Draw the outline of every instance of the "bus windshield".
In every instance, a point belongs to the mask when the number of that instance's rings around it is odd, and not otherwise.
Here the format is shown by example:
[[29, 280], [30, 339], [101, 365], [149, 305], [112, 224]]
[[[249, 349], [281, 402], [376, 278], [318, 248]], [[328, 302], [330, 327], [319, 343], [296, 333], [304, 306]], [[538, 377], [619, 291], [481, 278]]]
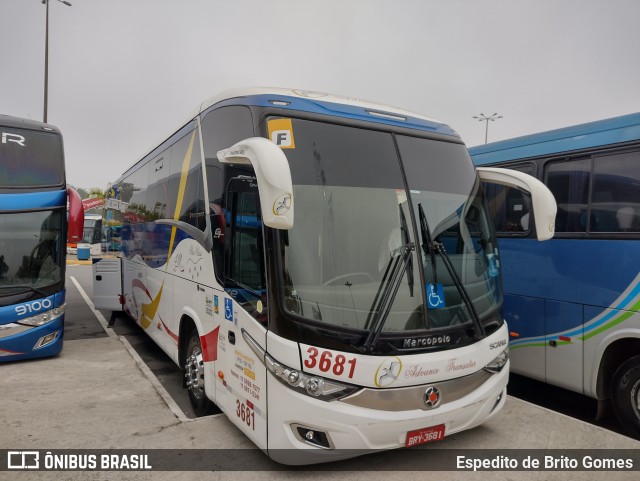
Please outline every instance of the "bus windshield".
[[65, 213], [63, 209], [43, 211], [12, 213], [6, 213], [0, 214], [0, 297], [11, 296], [22, 292], [39, 293], [43, 290], [62, 281], [64, 246], [62, 235], [63, 217]]
[[47, 132], [9, 127], [2, 127], [2, 141], [0, 145], [0, 187], [7, 188], [59, 186], [64, 184], [64, 161], [62, 141], [60, 134], [52, 132]]
[[[376, 330], [383, 334], [419, 335], [425, 331], [473, 325], [474, 313], [482, 320], [497, 312], [501, 302], [494, 237], [479, 184], [464, 145], [319, 122], [293, 119], [291, 147], [283, 149], [289, 160], [294, 187], [295, 215], [294, 227], [281, 236], [281, 262], [286, 310], [297, 317], [341, 329]], [[426, 225], [441, 251], [435, 253], [422, 233]], [[425, 226], [420, 224], [421, 210]]]

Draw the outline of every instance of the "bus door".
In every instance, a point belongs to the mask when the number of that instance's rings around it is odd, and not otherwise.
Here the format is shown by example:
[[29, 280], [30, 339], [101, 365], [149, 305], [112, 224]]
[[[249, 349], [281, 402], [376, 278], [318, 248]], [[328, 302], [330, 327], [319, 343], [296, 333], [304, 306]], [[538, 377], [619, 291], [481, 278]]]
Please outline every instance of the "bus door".
[[236, 177], [228, 182], [226, 206], [225, 253], [223, 319], [220, 329], [217, 370], [218, 382], [216, 403], [240, 429], [262, 449], [267, 448], [267, 428], [266, 369], [262, 360], [257, 357], [245, 340], [248, 335], [264, 349], [266, 345], [267, 304], [262, 224], [256, 178]]

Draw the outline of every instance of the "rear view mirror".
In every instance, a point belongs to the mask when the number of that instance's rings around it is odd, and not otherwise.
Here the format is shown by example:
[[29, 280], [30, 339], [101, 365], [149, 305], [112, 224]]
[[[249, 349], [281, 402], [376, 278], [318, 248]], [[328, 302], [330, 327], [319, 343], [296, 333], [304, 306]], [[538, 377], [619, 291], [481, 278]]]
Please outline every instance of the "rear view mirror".
[[238, 164], [249, 164], [253, 166], [257, 180], [261, 206], [263, 223], [267, 226], [279, 229], [291, 229], [293, 226], [294, 212], [291, 174], [287, 158], [280, 148], [265, 138], [255, 137], [243, 140], [231, 147], [218, 152], [217, 156], [221, 163]]

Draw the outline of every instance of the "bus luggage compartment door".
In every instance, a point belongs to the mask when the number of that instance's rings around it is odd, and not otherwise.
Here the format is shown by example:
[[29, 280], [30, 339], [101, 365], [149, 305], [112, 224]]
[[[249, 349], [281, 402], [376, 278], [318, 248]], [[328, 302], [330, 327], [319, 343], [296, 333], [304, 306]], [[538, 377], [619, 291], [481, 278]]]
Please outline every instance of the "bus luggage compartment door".
[[122, 295], [122, 263], [120, 258], [95, 258], [92, 265], [93, 279], [93, 302], [96, 310], [117, 311], [122, 311], [121, 297]]

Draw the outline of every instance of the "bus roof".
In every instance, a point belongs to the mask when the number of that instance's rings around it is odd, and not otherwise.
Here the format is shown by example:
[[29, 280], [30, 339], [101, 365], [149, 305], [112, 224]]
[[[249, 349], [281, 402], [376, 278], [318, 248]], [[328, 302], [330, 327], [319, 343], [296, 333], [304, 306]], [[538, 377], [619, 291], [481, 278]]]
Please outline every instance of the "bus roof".
[[34, 130], [44, 130], [46, 131], [60, 133], [59, 129], [53, 125], [29, 119], [26, 119], [18, 117], [0, 114], [0, 125], [7, 127]]
[[369, 101], [320, 92], [296, 89], [252, 87], [229, 90], [207, 100], [201, 104], [199, 111], [201, 113], [213, 106], [234, 105], [248, 105], [270, 107], [278, 107], [286, 109], [318, 113], [353, 119], [386, 124], [432, 132], [458, 137], [460, 136], [449, 126], [429, 117], [413, 112]]
[[525, 136], [510, 139], [470, 148], [469, 152], [473, 159], [475, 165], [481, 165], [519, 159], [529, 158], [552, 154], [575, 151], [595, 147], [622, 143], [640, 139], [640, 112], [631, 114]]
[[136, 169], [147, 159], [158, 151], [168, 139], [180, 131], [200, 114], [215, 106], [220, 107], [234, 105], [256, 106], [277, 108], [330, 115], [350, 119], [370, 122], [440, 134], [451, 137], [457, 141], [461, 141], [459, 134], [448, 125], [423, 115], [393, 107], [368, 101], [320, 92], [296, 89], [261, 87], [248, 87], [228, 90], [206, 100], [174, 131], [169, 136], [164, 136], [135, 163], [122, 174], [118, 180]]

